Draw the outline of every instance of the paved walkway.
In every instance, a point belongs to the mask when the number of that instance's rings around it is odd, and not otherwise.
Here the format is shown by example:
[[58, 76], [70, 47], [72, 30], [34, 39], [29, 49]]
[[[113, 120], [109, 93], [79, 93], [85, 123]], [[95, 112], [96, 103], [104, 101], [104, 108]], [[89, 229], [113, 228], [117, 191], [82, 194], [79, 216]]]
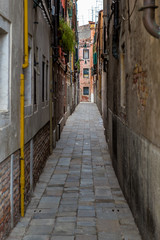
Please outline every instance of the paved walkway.
[[70, 116], [64, 129], [61, 136], [61, 140], [57, 144], [56, 148], [53, 153], [49, 158], [43, 172], [35, 189], [33, 197], [24, 218], [20, 220], [9, 236], [8, 240], [141, 240], [139, 233], [133, 219], [132, 215], [120, 189], [119, 185], [114, 173], [109, 156], [105, 139], [103, 125], [101, 117], [95, 104], [87, 103], [81, 103], [76, 109], [72, 116]]

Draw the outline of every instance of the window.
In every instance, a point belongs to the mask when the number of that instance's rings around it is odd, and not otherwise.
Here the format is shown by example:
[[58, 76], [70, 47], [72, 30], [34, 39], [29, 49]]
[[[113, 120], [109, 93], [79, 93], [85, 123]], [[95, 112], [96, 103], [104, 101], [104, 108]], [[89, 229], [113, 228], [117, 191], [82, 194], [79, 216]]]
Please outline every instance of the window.
[[37, 73], [39, 76], [38, 71], [38, 65], [39, 61], [39, 57], [38, 53], [39, 55], [38, 47], [36, 47], [36, 50], [34, 56], [34, 96], [32, 97], [34, 97], [33, 101], [35, 106], [37, 103]]
[[120, 99], [121, 107], [125, 108], [126, 102], [126, 83], [125, 74], [126, 76], [125, 71], [125, 45], [124, 42], [121, 46], [120, 59], [120, 74], [121, 78], [120, 85]]
[[46, 71], [46, 101], [48, 101], [48, 62], [47, 60]]
[[[36, 71], [35, 67], [37, 66], [34, 66], [34, 104], [37, 104], [37, 97], [36, 94], [37, 96], [36, 91]], [[35, 61], [34, 65], [36, 65], [36, 58], [34, 55], [34, 63]]]
[[83, 52], [83, 59], [89, 59], [89, 49], [84, 49]]
[[9, 108], [9, 89], [10, 71], [10, 30], [10, 25], [4, 18], [0, 16], [0, 111], [3, 112], [8, 112]]
[[83, 71], [83, 77], [85, 78], [89, 78], [89, 68], [84, 68]]
[[28, 54], [29, 64], [27, 68], [25, 69], [24, 70], [25, 86], [25, 106], [31, 106], [32, 101], [31, 98], [31, 88], [32, 72], [32, 50], [30, 46], [29, 46], [28, 50]]
[[51, 2], [52, 1], [46, 0], [45, 0], [45, 2], [47, 6], [47, 7], [50, 11], [51, 5], [50, 1]]
[[44, 102], [44, 93], [45, 89], [44, 91], [45, 77], [45, 59], [43, 56], [42, 67], [42, 102]]
[[89, 87], [83, 87], [83, 95], [89, 95]]
[[29, 116], [32, 115], [33, 111], [33, 96], [32, 98], [33, 90], [33, 84], [32, 86], [34, 74], [33, 69], [33, 58], [32, 60], [33, 54], [33, 48], [32, 43], [33, 45], [32, 38], [29, 34], [28, 39], [28, 63], [29, 63], [28, 67], [24, 69], [25, 88], [25, 116]]

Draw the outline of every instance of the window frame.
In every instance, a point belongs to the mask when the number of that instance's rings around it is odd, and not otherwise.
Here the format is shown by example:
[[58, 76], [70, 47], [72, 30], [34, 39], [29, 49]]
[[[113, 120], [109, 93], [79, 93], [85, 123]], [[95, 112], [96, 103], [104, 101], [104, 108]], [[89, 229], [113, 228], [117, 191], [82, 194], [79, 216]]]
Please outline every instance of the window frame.
[[37, 66], [39, 63], [39, 49], [37, 46], [34, 53], [34, 67], [33, 80], [34, 78], [33, 83], [33, 103], [36, 111], [37, 110], [37, 106], [36, 108], [38, 99], [37, 96], [38, 87], [37, 85], [38, 71]]
[[[89, 96], [89, 90], [90, 91], [89, 87], [83, 87], [83, 95], [85, 96]], [[87, 93], [88, 93], [87, 95], [84, 90], [87, 89], [88, 89]]]
[[[89, 68], [83, 68], [83, 78], [87, 78], [88, 80], [89, 77]], [[84, 72], [85, 70], [88, 71], [88, 73], [85, 74]]]
[[[12, 40], [11, 42], [12, 34], [12, 26], [11, 22], [4, 17], [5, 16], [0, 15], [0, 30], [2, 35], [0, 36], [3, 38], [1, 42], [2, 46], [1, 47], [1, 53], [3, 48], [3, 50], [4, 56], [2, 61], [2, 54], [1, 57], [1, 61], [0, 74], [1, 88], [0, 93], [1, 97], [0, 102], [0, 128], [2, 128], [10, 124], [11, 122], [11, 87], [10, 89], [11, 84], [12, 74], [11, 75], [12, 63]], [[2, 67], [5, 66], [4, 68]], [[3, 71], [3, 75], [2, 73]]]
[[1, 97], [0, 102], [0, 113], [7, 113], [9, 112], [10, 94], [10, 89], [9, 89], [11, 78], [11, 55], [11, 41], [10, 37], [11, 33], [11, 27], [9, 22], [1, 16], [0, 17], [0, 22], [1, 42], [0, 53], [1, 51], [0, 70], [0, 81], [2, 81], [1, 86], [2, 86], [0, 92]]
[[[83, 59], [87, 60], [88, 58], [89, 60], [89, 49], [83, 49]], [[85, 52], [88, 52], [88, 57], [85, 57]]]
[[30, 107], [32, 104], [32, 75], [33, 71], [32, 66], [33, 62], [32, 61], [32, 57], [33, 51], [32, 46], [30, 43], [28, 46], [28, 60], [29, 64], [27, 68], [25, 69], [24, 70], [25, 86], [25, 108]]
[[47, 103], [49, 99], [49, 93], [48, 95], [49, 91], [49, 63], [47, 59], [46, 66], [46, 70], [45, 68], [46, 74], [46, 94], [45, 99]]
[[126, 52], [125, 43], [124, 41], [122, 45], [121, 43], [120, 52], [120, 104], [123, 109], [125, 109], [126, 105], [126, 73], [125, 64]]
[[24, 69], [25, 87], [25, 95], [24, 102], [25, 112], [25, 116], [29, 116], [33, 115], [33, 87], [34, 69], [34, 60], [33, 43], [33, 39], [31, 35], [29, 35], [28, 38], [28, 59], [29, 63], [28, 67]]
[[45, 57], [43, 54], [42, 61], [42, 97], [41, 95], [42, 99], [42, 103], [46, 102], [45, 101], [45, 69], [46, 65], [45, 61]]

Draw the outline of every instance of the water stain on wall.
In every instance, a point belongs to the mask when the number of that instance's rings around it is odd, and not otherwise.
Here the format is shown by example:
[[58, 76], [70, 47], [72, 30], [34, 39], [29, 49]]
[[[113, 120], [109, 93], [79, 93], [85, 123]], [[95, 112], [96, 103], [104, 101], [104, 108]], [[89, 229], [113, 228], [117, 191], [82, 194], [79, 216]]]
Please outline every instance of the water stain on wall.
[[147, 104], [147, 100], [149, 95], [149, 88], [147, 84], [146, 77], [147, 79], [147, 71], [146, 71], [142, 68], [141, 64], [136, 64], [133, 70], [133, 83], [132, 90], [136, 91], [137, 97], [140, 104], [139, 110], [144, 110]]

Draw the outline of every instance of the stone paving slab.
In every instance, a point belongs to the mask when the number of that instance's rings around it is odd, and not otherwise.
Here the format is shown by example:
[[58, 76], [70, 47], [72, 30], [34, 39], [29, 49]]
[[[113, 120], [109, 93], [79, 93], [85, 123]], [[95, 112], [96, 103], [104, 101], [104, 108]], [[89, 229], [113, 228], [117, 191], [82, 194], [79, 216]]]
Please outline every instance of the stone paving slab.
[[42, 236], [38, 235], [29, 235], [31, 236], [26, 236], [22, 239], [25, 240], [49, 240], [49, 235], [44, 236], [46, 235]]
[[124, 197], [113, 169], [105, 139], [102, 119], [95, 104], [87, 103], [80, 103], [73, 114], [69, 117], [61, 135], [61, 139], [57, 143], [57, 145], [52, 154], [48, 159], [34, 191], [33, 196], [23, 219], [22, 217], [17, 225], [10, 234], [7, 240], [141, 240], [139, 232], [135, 224], [133, 217]]
[[30, 225], [28, 231], [27, 229], [27, 233], [25, 234], [30, 235], [36, 235], [34, 234], [39, 235], [47, 235], [51, 234], [51, 233], [53, 229], [53, 225], [40, 225], [42, 226], [38, 225]]
[[54, 236], [50, 239], [53, 240], [74, 240], [74, 236]]
[[97, 240], [97, 236], [95, 235], [82, 235], [84, 236], [80, 235], [77, 235], [76, 238], [76, 240]]

